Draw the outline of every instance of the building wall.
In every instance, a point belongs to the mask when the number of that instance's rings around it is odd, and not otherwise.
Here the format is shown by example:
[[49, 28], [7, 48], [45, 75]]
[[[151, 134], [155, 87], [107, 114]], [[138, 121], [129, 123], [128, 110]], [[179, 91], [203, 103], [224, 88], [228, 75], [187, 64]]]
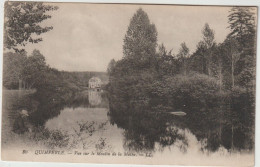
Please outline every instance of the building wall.
[[89, 81], [89, 88], [97, 88], [101, 87], [101, 80], [98, 78], [91, 78]]

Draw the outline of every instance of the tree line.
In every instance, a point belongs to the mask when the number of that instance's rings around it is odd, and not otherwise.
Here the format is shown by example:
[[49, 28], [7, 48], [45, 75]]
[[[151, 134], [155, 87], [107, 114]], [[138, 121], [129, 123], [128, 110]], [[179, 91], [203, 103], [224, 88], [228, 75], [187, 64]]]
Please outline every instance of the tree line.
[[41, 2], [12, 2], [6, 1], [4, 8], [4, 44], [3, 67], [3, 87], [6, 89], [36, 89], [37, 91], [34, 98], [39, 100], [44, 99], [45, 101], [55, 103], [55, 104], [66, 101], [73, 95], [75, 91], [79, 90], [82, 85], [79, 80], [75, 75], [71, 75], [65, 72], [63, 72], [49, 66], [46, 62], [44, 55], [38, 50], [34, 49], [32, 53], [28, 55], [24, 47], [29, 43], [37, 43], [42, 41], [41, 34], [46, 33], [54, 28], [51, 26], [43, 26], [41, 23], [46, 20], [51, 18], [51, 12], [58, 10], [58, 7]]
[[[238, 149], [252, 149], [254, 145], [255, 100], [256, 40], [256, 28], [253, 8], [247, 7], [233, 7], [229, 12], [227, 20], [229, 24], [230, 33], [226, 36], [224, 42], [217, 43], [215, 39], [215, 33], [208, 23], [202, 28], [202, 39], [197, 45], [195, 52], [191, 53], [185, 42], [180, 44], [180, 48], [175, 55], [172, 50], [167, 50], [163, 44], [157, 45], [157, 33], [155, 25], [151, 23], [146, 12], [139, 8], [131, 20], [124, 39], [123, 52], [123, 58], [117, 61], [111, 60], [108, 66], [107, 71], [109, 75], [109, 84], [106, 86], [109, 93], [109, 113], [117, 125], [126, 129], [127, 146], [139, 149], [143, 148], [153, 149], [154, 145], [154, 141], [159, 141], [163, 145], [167, 144], [171, 145], [178, 136], [169, 136], [166, 141], [161, 141], [160, 135], [167, 136], [167, 130], [171, 124], [180, 128], [188, 128], [197, 138], [199, 142], [207, 142], [203, 150], [216, 151], [221, 145], [229, 150]], [[188, 114], [184, 117], [176, 117], [168, 113], [173, 111], [183, 111]], [[143, 143], [137, 141], [147, 141]]]
[[180, 48], [177, 54], [173, 54], [172, 50], [168, 51], [163, 44], [157, 45], [157, 31], [155, 25], [151, 23], [146, 12], [139, 8], [131, 20], [124, 39], [123, 52], [123, 58], [117, 61], [113, 60], [109, 63], [107, 71], [109, 75], [110, 82], [107, 89], [111, 92], [111, 99], [116, 98], [116, 100], [127, 101], [124, 108], [134, 108], [140, 104], [142, 109], [146, 106], [155, 106], [161, 104], [168, 104], [166, 106], [173, 106], [173, 103], [180, 103], [183, 105], [192, 105], [192, 103], [216, 103], [214, 96], [238, 97], [245, 92], [250, 98], [254, 107], [255, 90], [256, 46], [256, 29], [254, 9], [249, 7], [233, 7], [229, 12], [227, 20], [230, 32], [222, 43], [217, 43], [215, 39], [215, 33], [207, 22], [202, 29], [202, 39], [197, 45], [195, 52], [191, 53], [185, 42], [180, 44]]
[[8, 89], [17, 89], [18, 87], [28, 89], [36, 87], [42, 81], [40, 81], [44, 74], [44, 71], [51, 70], [46, 64], [44, 56], [37, 50], [34, 50], [32, 54], [28, 56], [27, 53], [23, 47], [30, 43], [37, 43], [43, 40], [39, 35], [46, 32], [50, 31], [53, 27], [43, 26], [42, 27], [40, 23], [47, 19], [51, 18], [51, 15], [47, 12], [56, 10], [59, 8], [57, 6], [47, 5], [43, 3], [31, 2], [5, 2], [4, 11], [4, 45], [3, 66], [3, 86]]

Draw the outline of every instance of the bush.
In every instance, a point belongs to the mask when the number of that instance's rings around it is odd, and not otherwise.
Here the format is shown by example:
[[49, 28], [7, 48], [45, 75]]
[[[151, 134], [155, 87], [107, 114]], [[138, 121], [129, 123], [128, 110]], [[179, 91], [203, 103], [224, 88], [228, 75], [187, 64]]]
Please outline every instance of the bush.
[[172, 106], [174, 108], [180, 108], [181, 106], [204, 105], [214, 103], [219, 96], [223, 96], [220, 90], [219, 82], [214, 78], [203, 74], [192, 73], [187, 75], [178, 75], [171, 77], [167, 77], [161, 81], [155, 81], [152, 90], [152, 94], [157, 98], [154, 102], [158, 101], [158, 104], [163, 104]]

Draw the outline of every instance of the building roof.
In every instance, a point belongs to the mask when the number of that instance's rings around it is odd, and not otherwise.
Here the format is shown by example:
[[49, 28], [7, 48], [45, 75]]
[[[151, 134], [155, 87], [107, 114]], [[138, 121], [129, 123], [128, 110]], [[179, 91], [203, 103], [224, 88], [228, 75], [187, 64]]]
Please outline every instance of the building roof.
[[93, 77], [88, 81], [91, 82], [101, 82], [101, 79], [97, 77]]

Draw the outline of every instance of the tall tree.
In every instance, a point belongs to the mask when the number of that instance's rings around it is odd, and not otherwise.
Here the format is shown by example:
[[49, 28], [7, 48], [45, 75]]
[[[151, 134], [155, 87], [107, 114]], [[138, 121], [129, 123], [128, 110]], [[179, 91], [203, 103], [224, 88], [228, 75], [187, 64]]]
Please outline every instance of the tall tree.
[[232, 87], [236, 86], [235, 85], [235, 78], [234, 74], [235, 70], [234, 72], [237, 63], [240, 58], [241, 53], [239, 53], [239, 47], [238, 43], [234, 40], [231, 40], [230, 43], [231, 60], [231, 73], [232, 83]]
[[241, 52], [239, 52], [239, 44], [237, 40], [233, 38], [228, 38], [224, 43], [225, 46], [223, 47], [226, 47], [225, 50], [227, 52], [226, 54], [228, 58], [228, 62], [231, 64], [229, 65], [231, 72], [230, 70], [231, 79], [231, 83], [232, 89], [235, 85], [235, 78], [237, 74], [238, 73], [236, 69], [237, 69], [237, 64], [241, 57]]
[[188, 62], [187, 61], [190, 55], [189, 52], [189, 48], [187, 47], [185, 42], [181, 43], [181, 48], [179, 49], [179, 53], [177, 54], [177, 58], [179, 59], [181, 64], [182, 70], [181, 70], [184, 74], [185, 75], [187, 74], [188, 64]]
[[8, 49], [13, 49], [17, 52], [24, 49], [18, 48], [24, 46], [28, 43], [26, 42], [35, 43], [42, 41], [42, 38], [34, 35], [34, 34], [39, 35], [43, 33], [47, 32], [54, 27], [49, 26], [43, 27], [39, 24], [45, 20], [52, 17], [46, 13], [49, 11], [57, 10], [58, 7], [50, 5], [46, 5], [41, 2], [14, 2], [6, 1], [4, 11], [5, 11], [4, 16], [4, 47]]
[[163, 77], [165, 75], [173, 75], [177, 73], [177, 67], [176, 60], [172, 54], [172, 50], [168, 51], [166, 49], [164, 45], [165, 44], [160, 44], [158, 48], [158, 54], [159, 56], [157, 58], [157, 66], [156, 68], [159, 74], [159, 77]]
[[212, 63], [211, 65], [212, 61], [211, 63], [212, 55], [212, 50], [211, 50], [214, 44], [215, 44], [215, 40], [214, 35], [215, 37], [214, 33], [215, 34], [213, 30], [209, 27], [208, 23], [206, 23], [202, 31], [203, 37], [203, 42], [207, 50], [206, 52], [207, 56], [207, 67], [208, 75], [212, 75], [211, 69]]
[[212, 63], [214, 76], [216, 76], [217, 77], [219, 82], [219, 87], [221, 91], [223, 87], [224, 74], [223, 73], [225, 69], [224, 70], [225, 64], [225, 60], [224, 56], [226, 56], [226, 54], [225, 52], [229, 49], [225, 49], [225, 44], [221, 43], [223, 44], [220, 44], [212, 48], [212, 53], [213, 51], [212, 58]]
[[240, 60], [238, 60], [239, 67], [237, 70], [240, 85], [243, 86], [248, 85], [248, 84], [254, 87], [255, 83], [255, 75], [256, 45], [256, 21], [255, 17], [256, 15], [255, 8], [251, 7], [234, 7], [229, 11], [230, 13], [228, 19], [229, 27], [231, 31], [227, 38], [227, 40], [234, 40], [234, 39], [238, 42], [235, 44], [239, 46], [237, 46], [237, 51], [240, 56]]
[[109, 64], [107, 70], [108, 75], [110, 75], [113, 71], [115, 67], [116, 63], [117, 62], [113, 59], [112, 59]]
[[137, 11], [132, 18], [126, 34], [124, 39], [124, 43], [123, 48], [124, 58], [129, 59], [133, 59], [136, 61], [133, 63], [143, 63], [142, 66], [148, 65], [149, 66], [152, 60], [155, 56], [157, 44], [157, 31], [155, 25], [151, 23], [146, 12], [144, 12], [141, 8], [137, 10]]
[[237, 39], [242, 45], [243, 47], [246, 46], [248, 41], [245, 40], [247, 39], [251, 39], [252, 41], [252, 36], [256, 35], [255, 34], [255, 26], [256, 28], [255, 21], [255, 17], [254, 8], [246, 7], [234, 7], [229, 11], [230, 13], [228, 19], [229, 27], [231, 30], [230, 35], [229, 33], [228, 37], [232, 37]]
[[163, 43], [161, 45], [160, 44], [158, 48], [159, 52], [159, 56], [162, 57], [162, 56], [167, 54], [167, 51]]
[[190, 57], [191, 61], [190, 66], [193, 71], [196, 71], [200, 73], [207, 74], [207, 58], [205, 54], [206, 50], [206, 49], [205, 45], [203, 41], [201, 41], [197, 44], [197, 48], [196, 50]]
[[25, 65], [22, 72], [25, 88], [30, 89], [38, 86], [42, 84], [44, 80], [45, 77], [44, 77], [47, 67], [45, 60], [45, 57], [41, 54], [39, 50], [33, 50], [32, 55], [28, 57], [26, 61], [25, 60]]
[[17, 53], [7, 52], [9, 53], [4, 53], [3, 58], [3, 86], [9, 89], [17, 89], [19, 85], [19, 88], [23, 87], [22, 86], [22, 70], [24, 67], [24, 63], [26, 60], [27, 56], [25, 52], [23, 53]]

